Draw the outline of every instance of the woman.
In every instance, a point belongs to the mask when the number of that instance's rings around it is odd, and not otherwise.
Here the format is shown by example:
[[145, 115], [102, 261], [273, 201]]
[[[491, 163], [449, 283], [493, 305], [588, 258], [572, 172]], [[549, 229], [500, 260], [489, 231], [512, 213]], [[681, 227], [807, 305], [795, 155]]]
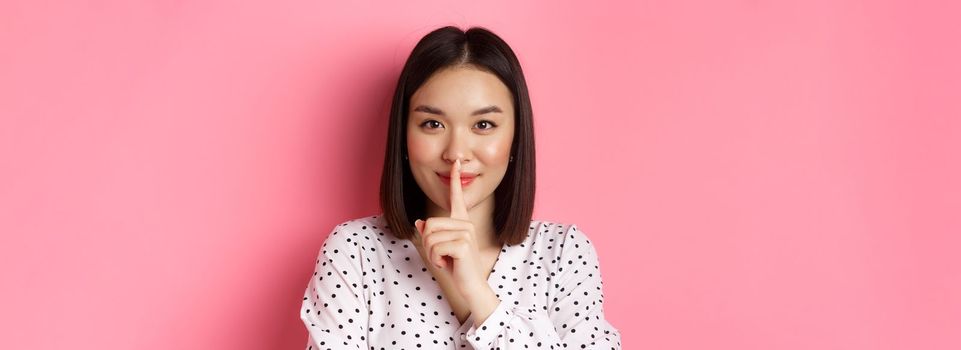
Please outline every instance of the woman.
[[382, 214], [351, 220], [338, 225], [323, 244], [315, 271], [304, 294], [301, 316], [309, 332], [308, 349], [524, 349], [535, 348], [574, 349], [620, 349], [620, 332], [605, 320], [598, 259], [589, 239], [574, 226], [532, 219], [535, 165], [532, 111], [525, 80], [516, 56], [503, 40], [486, 29], [475, 27], [464, 32], [452, 26], [430, 32], [415, 46], [400, 75], [391, 110], [381, 189]]

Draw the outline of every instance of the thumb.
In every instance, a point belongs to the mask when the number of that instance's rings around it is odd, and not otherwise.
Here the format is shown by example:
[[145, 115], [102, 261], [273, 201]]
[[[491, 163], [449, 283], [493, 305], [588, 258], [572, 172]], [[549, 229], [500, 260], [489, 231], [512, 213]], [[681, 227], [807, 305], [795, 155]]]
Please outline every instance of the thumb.
[[422, 232], [424, 228], [424, 221], [420, 219], [417, 219], [415, 222], [415, 227], [420, 235], [421, 234], [424, 232]]
[[416, 244], [420, 244], [421, 241], [422, 243], [422, 234], [423, 226], [424, 222], [419, 219], [414, 222], [415, 232], [413, 233], [413, 237], [411, 237], [411, 241]]

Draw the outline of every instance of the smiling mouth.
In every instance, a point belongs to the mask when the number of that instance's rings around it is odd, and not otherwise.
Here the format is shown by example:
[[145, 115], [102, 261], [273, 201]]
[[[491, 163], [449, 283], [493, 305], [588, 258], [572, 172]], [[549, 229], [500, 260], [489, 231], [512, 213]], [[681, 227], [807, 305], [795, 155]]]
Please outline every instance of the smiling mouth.
[[[462, 176], [461, 179], [461, 184], [462, 186], [466, 186], [472, 183], [476, 177], [477, 176]], [[440, 179], [444, 184], [449, 186], [451, 181], [451, 178], [440, 174], [437, 174]]]

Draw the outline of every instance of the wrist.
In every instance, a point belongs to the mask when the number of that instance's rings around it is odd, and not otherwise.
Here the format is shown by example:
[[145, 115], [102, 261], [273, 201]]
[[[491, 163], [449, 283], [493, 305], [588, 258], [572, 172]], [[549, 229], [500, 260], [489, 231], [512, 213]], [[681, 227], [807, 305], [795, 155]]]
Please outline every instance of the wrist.
[[472, 288], [473, 293], [464, 296], [472, 315], [474, 315], [474, 325], [481, 325], [496, 308], [501, 301], [489, 286], [485, 284], [485, 285], [479, 288]]

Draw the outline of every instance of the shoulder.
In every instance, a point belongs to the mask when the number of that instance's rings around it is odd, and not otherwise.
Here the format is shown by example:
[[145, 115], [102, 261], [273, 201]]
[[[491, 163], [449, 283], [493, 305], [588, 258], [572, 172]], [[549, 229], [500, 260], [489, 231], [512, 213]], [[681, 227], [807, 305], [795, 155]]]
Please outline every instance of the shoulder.
[[531, 245], [552, 256], [571, 255], [595, 255], [592, 242], [585, 232], [584, 233], [578, 225], [571, 223], [566, 223], [549, 220], [532, 220], [529, 240]]
[[542, 244], [546, 243], [557, 242], [556, 244], [562, 247], [568, 243], [581, 243], [590, 244], [590, 240], [586, 234], [582, 231], [578, 225], [571, 223], [565, 223], [548, 220], [538, 220], [536, 219], [531, 221], [530, 234], [533, 240]]
[[366, 250], [365, 247], [372, 246], [373, 242], [377, 240], [378, 235], [383, 236], [385, 233], [384, 221], [380, 215], [372, 215], [363, 217], [346, 220], [334, 226], [327, 238], [325, 240], [322, 249], [324, 253], [330, 255], [335, 254], [339, 254], [343, 251], [349, 251]]
[[537, 221], [537, 225], [532, 224], [538, 231], [532, 234], [537, 236], [534, 246], [540, 253], [545, 260], [546, 267], [552, 277], [556, 278], [555, 283], [562, 285], [570, 283], [578, 283], [586, 278], [593, 278], [600, 279], [600, 262], [595, 248], [590, 238], [577, 225], [569, 223], [561, 223], [549, 221]]
[[373, 215], [357, 218], [347, 220], [335, 225], [332, 234], [336, 232], [363, 231], [367, 231], [371, 232], [376, 231], [381, 231], [384, 227], [384, 221], [381, 215], [377, 214], [378, 215]]

